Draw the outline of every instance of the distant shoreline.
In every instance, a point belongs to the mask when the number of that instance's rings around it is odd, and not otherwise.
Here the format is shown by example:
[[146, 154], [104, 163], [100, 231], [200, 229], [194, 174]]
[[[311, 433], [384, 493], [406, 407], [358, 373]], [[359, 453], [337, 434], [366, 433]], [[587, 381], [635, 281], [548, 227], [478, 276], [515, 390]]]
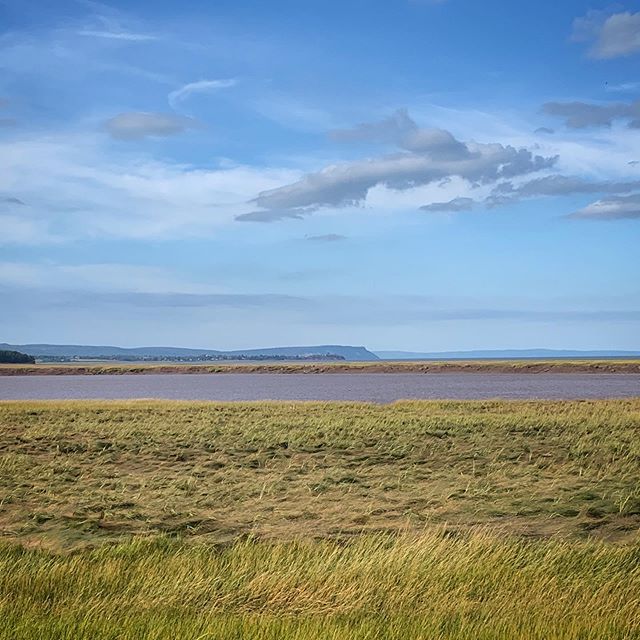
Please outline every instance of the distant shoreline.
[[227, 363], [187, 364], [145, 363], [98, 363], [94, 364], [60, 363], [43, 363], [32, 365], [0, 365], [0, 376], [49, 375], [110, 375], [195, 374], [271, 373], [292, 374], [371, 373], [415, 373], [419, 374], [450, 373], [525, 373], [529, 374], [548, 373], [607, 373], [640, 374], [640, 359], [574, 360], [551, 359], [547, 360], [524, 360], [447, 361], [386, 361], [364, 362], [295, 362]]

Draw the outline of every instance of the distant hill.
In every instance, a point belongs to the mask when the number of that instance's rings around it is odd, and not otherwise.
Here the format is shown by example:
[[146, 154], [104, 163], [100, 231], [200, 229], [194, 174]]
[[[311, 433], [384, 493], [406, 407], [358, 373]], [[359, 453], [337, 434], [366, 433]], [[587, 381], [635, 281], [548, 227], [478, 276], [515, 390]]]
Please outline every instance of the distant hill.
[[281, 347], [258, 349], [223, 351], [207, 349], [194, 349], [174, 347], [147, 347], [127, 348], [104, 345], [69, 345], [35, 344], [12, 345], [0, 342], [0, 349], [16, 350], [38, 358], [92, 358], [97, 359], [101, 357], [113, 358], [122, 357], [128, 359], [149, 359], [156, 358], [161, 359], [198, 357], [202, 356], [241, 357], [289, 357], [338, 356], [350, 361], [370, 361], [380, 359], [376, 355], [361, 346], [328, 345]]
[[384, 360], [444, 360], [467, 359], [542, 359], [565, 358], [603, 358], [640, 357], [640, 351], [584, 350], [523, 349], [523, 350], [513, 349], [509, 350], [479, 350], [463, 351], [429, 352], [387, 351], [375, 351], [376, 356]]

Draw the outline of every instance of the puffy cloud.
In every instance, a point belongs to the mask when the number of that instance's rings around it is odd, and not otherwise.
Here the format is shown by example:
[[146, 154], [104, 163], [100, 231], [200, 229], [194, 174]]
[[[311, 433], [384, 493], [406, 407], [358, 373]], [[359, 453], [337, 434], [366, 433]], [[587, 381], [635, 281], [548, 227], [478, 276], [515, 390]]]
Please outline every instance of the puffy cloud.
[[329, 132], [329, 136], [336, 141], [345, 142], [375, 142], [399, 144], [404, 137], [417, 129], [417, 125], [409, 115], [407, 109], [399, 109], [393, 115], [378, 122], [366, 123], [361, 123], [350, 129], [336, 129]]
[[379, 185], [396, 190], [406, 190], [455, 177], [459, 177], [473, 184], [489, 184], [500, 179], [507, 179], [552, 167], [558, 158], [533, 155], [529, 150], [495, 143], [462, 143], [446, 130], [418, 128], [404, 111], [399, 111], [391, 118], [378, 123], [358, 125], [355, 129], [332, 133], [344, 140], [358, 140], [393, 141], [404, 151], [364, 160], [329, 166], [317, 172], [308, 174], [296, 182], [260, 194], [253, 202], [266, 211], [258, 211], [240, 219], [268, 221], [289, 217], [298, 217], [322, 207], [340, 207], [358, 205], [365, 200], [370, 189]]
[[489, 183], [499, 179], [517, 176], [551, 167], [557, 159], [534, 156], [527, 150], [499, 144], [469, 144], [470, 156], [462, 159], [437, 158], [430, 154], [402, 153], [346, 164], [330, 166], [316, 173], [309, 174], [295, 183], [259, 194], [255, 201], [258, 205], [267, 209], [281, 209], [328, 206], [338, 207], [358, 204], [365, 199], [368, 191], [374, 186], [383, 185], [393, 189], [404, 190], [450, 177], [457, 176], [475, 183]]
[[608, 220], [631, 219], [640, 219], [640, 194], [633, 194], [628, 196], [613, 196], [601, 199], [567, 216], [574, 219], [591, 220]]
[[575, 19], [573, 27], [573, 39], [579, 41], [589, 41], [594, 42], [589, 52], [590, 56], [599, 59], [610, 59], [629, 55], [640, 52], [640, 12], [635, 13], [627, 12], [616, 13], [608, 16], [602, 12], [590, 11], [586, 16]]
[[464, 197], [458, 197], [446, 202], [437, 202], [430, 204], [421, 206], [419, 210], [430, 212], [456, 212], [472, 210], [476, 203], [472, 198]]
[[450, 132], [440, 129], [432, 128], [428, 129], [420, 128], [417, 124], [409, 115], [406, 109], [399, 109], [390, 117], [377, 122], [369, 123], [362, 123], [351, 129], [334, 130], [329, 133], [334, 140], [345, 142], [369, 142], [392, 143], [405, 150], [414, 152], [427, 154], [444, 159], [461, 159], [470, 156], [470, 151], [465, 144], [455, 139]]
[[107, 131], [113, 138], [121, 140], [139, 140], [148, 137], [164, 137], [177, 134], [198, 126], [197, 122], [191, 118], [169, 114], [145, 112], [126, 112], [117, 115], [106, 121], [105, 126]]
[[629, 120], [628, 127], [633, 128], [640, 128], [640, 99], [629, 103], [592, 104], [578, 101], [570, 102], [550, 102], [543, 105], [543, 111], [547, 114], [564, 118], [566, 126], [573, 128], [583, 128], [595, 126], [611, 126], [614, 120], [621, 119]]
[[172, 108], [177, 108], [180, 103], [195, 93], [206, 93], [233, 86], [237, 83], [237, 79], [230, 79], [208, 80], [202, 80], [186, 84], [178, 89], [169, 93], [168, 100]]

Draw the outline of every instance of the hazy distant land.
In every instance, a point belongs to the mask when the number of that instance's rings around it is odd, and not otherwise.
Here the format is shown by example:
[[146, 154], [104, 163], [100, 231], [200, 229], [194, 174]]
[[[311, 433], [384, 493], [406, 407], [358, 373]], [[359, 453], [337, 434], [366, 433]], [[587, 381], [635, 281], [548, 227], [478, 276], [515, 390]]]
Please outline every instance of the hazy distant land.
[[[10, 350], [33, 356], [39, 362], [85, 362], [89, 361], [195, 363], [222, 362], [260, 362], [283, 361], [302, 362], [306, 367], [308, 363], [331, 362], [330, 371], [336, 371], [334, 364], [359, 363], [372, 363], [378, 361], [387, 361], [384, 366], [388, 367], [388, 361], [466, 361], [486, 360], [496, 361], [515, 360], [612, 360], [633, 358], [640, 359], [640, 351], [606, 350], [569, 350], [535, 349], [480, 350], [436, 352], [417, 352], [390, 350], [386, 351], [372, 351], [363, 346], [339, 345], [324, 345], [273, 347], [259, 349], [229, 350], [198, 349], [175, 347], [142, 347], [128, 348], [106, 345], [7, 344], [0, 342], [0, 350]], [[583, 367], [591, 371], [591, 366], [584, 362]], [[352, 367], [344, 366], [342, 370], [353, 371]], [[462, 368], [468, 371], [471, 365], [466, 365]], [[575, 371], [577, 365], [572, 365], [571, 371]], [[315, 372], [314, 366], [306, 371]], [[376, 371], [389, 371], [376, 367]]]

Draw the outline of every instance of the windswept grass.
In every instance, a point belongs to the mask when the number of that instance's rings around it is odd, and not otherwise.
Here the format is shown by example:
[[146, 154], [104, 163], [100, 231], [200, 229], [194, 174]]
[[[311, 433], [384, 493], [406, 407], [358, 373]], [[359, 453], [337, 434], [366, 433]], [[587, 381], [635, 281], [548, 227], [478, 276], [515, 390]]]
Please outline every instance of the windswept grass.
[[0, 611], [0, 640], [255, 640], [625, 640], [640, 637], [640, 399], [612, 401], [530, 402], [402, 402], [391, 405], [340, 403], [34, 402], [0, 402]]
[[423, 535], [361, 537], [345, 545], [329, 542], [264, 543], [248, 540], [220, 549], [204, 545], [189, 546], [165, 539], [138, 541], [65, 556], [0, 546], [0, 639], [124, 640], [185, 638], [302, 640], [323, 639], [462, 639], [611, 640], [637, 637], [640, 632], [640, 547], [584, 542], [501, 540], [484, 533], [452, 538], [441, 531]]
[[635, 538], [640, 522], [640, 400], [552, 402], [404, 402], [383, 406], [361, 403], [199, 403], [156, 401], [104, 402], [0, 402], [0, 531], [6, 538], [66, 549], [126, 534], [175, 533], [224, 543], [243, 533], [273, 538], [349, 536], [364, 532], [397, 530], [445, 523], [453, 530], [488, 524], [516, 534], [590, 536], [619, 540]]

